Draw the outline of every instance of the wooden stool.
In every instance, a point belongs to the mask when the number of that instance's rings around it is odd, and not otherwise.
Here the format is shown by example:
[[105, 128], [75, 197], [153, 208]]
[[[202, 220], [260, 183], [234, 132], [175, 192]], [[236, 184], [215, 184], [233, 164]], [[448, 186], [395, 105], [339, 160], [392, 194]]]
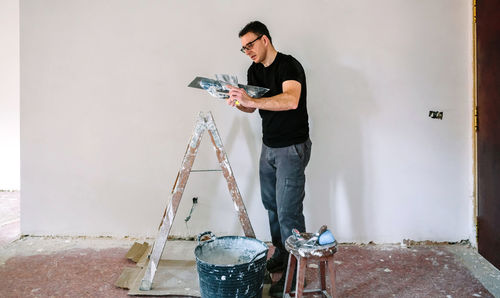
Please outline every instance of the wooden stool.
[[[285, 243], [285, 247], [289, 253], [288, 267], [286, 272], [286, 276], [283, 297], [294, 297], [302, 298], [304, 293], [321, 293], [328, 297], [335, 297], [336, 290], [335, 281], [334, 255], [337, 250], [337, 243], [335, 242], [331, 244], [322, 246], [319, 245], [311, 247], [305, 246], [301, 246], [302, 242], [293, 235], [288, 237]], [[306, 267], [308, 263], [314, 263], [319, 261], [321, 289], [306, 290], [304, 291]], [[326, 290], [325, 266], [327, 266], [329, 271], [329, 277], [331, 285], [331, 293], [329, 294]], [[295, 292], [291, 292], [292, 282], [296, 266], [297, 268], [298, 266]], [[313, 233], [300, 233], [305, 239], [312, 237]]]

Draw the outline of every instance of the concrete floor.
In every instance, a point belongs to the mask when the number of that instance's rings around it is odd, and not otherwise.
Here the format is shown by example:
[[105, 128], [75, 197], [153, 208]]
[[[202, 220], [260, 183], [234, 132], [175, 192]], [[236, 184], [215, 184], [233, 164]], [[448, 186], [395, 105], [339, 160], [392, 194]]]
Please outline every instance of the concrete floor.
[[[153, 239], [134, 239], [50, 237], [25, 237], [17, 240], [19, 221], [6, 215], [5, 210], [16, 209], [14, 201], [19, 198], [19, 193], [0, 193], [0, 297], [59, 297], [63, 296], [80, 297], [127, 297], [127, 290], [117, 288], [113, 285], [125, 266], [136, 265], [124, 257], [134, 241], [147, 241], [151, 243]], [[337, 297], [500, 297], [500, 272], [485, 260], [472, 248], [466, 245], [418, 245], [410, 247], [398, 245], [350, 245], [340, 245], [336, 254], [337, 286]], [[315, 268], [308, 268], [308, 287], [315, 287], [318, 283]]]

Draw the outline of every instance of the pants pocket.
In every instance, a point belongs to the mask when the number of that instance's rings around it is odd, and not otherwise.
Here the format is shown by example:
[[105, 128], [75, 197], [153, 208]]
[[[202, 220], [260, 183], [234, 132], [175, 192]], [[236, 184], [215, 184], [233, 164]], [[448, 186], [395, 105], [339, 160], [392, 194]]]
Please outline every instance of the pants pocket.
[[306, 142], [298, 144], [292, 145], [290, 147], [293, 155], [294, 155], [299, 158], [302, 162], [304, 168], [306, 167], [309, 161], [310, 157], [311, 150], [312, 144], [310, 140], [307, 140]]

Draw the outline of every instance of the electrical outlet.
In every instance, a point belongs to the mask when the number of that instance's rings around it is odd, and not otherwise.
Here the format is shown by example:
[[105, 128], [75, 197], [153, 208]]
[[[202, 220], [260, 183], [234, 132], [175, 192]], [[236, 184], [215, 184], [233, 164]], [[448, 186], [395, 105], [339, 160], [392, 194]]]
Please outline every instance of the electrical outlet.
[[429, 117], [434, 119], [438, 119], [442, 120], [443, 118], [443, 112], [441, 111], [429, 111]]

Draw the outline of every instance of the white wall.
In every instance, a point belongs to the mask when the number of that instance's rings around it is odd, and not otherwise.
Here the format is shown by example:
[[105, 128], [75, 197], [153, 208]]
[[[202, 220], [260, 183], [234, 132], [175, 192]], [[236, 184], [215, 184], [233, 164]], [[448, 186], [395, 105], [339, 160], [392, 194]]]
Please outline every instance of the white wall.
[[[250, 60], [239, 52], [238, 30], [250, 20], [259, 19], [268, 25], [277, 50], [292, 54], [302, 62], [307, 74], [308, 100], [313, 148], [311, 161], [307, 170], [306, 223], [311, 231], [327, 223], [340, 241], [400, 242], [404, 239], [450, 241], [474, 238], [472, 210], [472, 134], [471, 9], [469, 0], [383, 1], [256, 1], [252, 2], [204, 1], [139, 1], [21, 0], [21, 95], [22, 219], [22, 234], [93, 235], [155, 235], [199, 110], [213, 112], [257, 236], [269, 240], [267, 216], [260, 201], [257, 167], [261, 141], [260, 116], [241, 113], [200, 91], [185, 87], [197, 75], [212, 76], [216, 73], [235, 73], [243, 82]], [[242, 234], [221, 173], [192, 173], [172, 233], [183, 237], [211, 229], [217, 234]], [[194, 166], [198, 169], [217, 167], [216, 158], [206, 137]], [[198, 196], [200, 203], [188, 224], [184, 224], [193, 196]], [[444, 111], [444, 120], [435, 120], [428, 117], [429, 110]]]
[[0, 190], [19, 190], [20, 184], [20, 148], [19, 119], [19, 11], [19, 0], [2, 0], [0, 3]]

